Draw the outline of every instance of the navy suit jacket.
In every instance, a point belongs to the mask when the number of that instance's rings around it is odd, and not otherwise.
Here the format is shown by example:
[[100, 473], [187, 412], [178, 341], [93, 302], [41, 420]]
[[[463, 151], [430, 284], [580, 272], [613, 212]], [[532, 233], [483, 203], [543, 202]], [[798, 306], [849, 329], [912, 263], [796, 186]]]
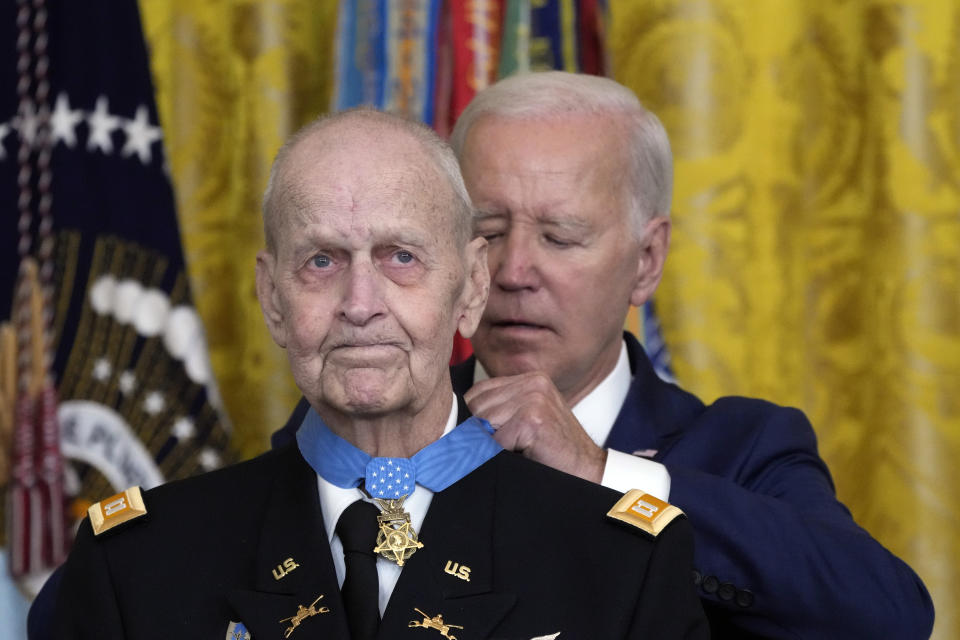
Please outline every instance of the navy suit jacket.
[[[715, 637], [832, 638], [929, 638], [934, 616], [932, 601], [918, 575], [856, 524], [847, 508], [837, 500], [829, 470], [818, 454], [815, 433], [802, 411], [748, 398], [726, 396], [707, 406], [693, 395], [658, 378], [640, 343], [630, 333], [624, 333], [634, 379], [605, 446], [626, 453], [655, 449], [652, 459], [665, 465], [671, 476], [670, 502], [682, 508], [695, 528], [695, 579]], [[455, 392], [462, 394], [473, 385], [473, 358], [451, 370]]]

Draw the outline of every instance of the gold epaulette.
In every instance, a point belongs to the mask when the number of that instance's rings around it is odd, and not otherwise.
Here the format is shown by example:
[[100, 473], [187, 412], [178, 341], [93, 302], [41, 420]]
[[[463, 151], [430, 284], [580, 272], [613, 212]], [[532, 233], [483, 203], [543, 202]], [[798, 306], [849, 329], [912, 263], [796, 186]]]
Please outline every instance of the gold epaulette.
[[613, 507], [607, 514], [607, 516], [634, 526], [655, 537], [672, 521], [684, 513], [679, 508], [642, 491], [637, 489], [632, 489], [625, 494]]
[[140, 488], [135, 486], [96, 503], [89, 507], [88, 512], [94, 534], [99, 535], [119, 525], [148, 514], [143, 501]]

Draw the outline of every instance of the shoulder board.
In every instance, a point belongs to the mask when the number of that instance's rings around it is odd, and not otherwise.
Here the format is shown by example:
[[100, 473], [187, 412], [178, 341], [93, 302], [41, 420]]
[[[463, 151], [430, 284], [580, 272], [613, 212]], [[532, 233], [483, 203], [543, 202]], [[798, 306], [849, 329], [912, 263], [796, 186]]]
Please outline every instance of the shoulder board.
[[608, 517], [618, 520], [638, 528], [655, 538], [672, 520], [684, 514], [679, 508], [642, 491], [637, 489], [632, 489], [625, 494], [613, 507], [607, 514]]
[[98, 536], [121, 524], [146, 515], [147, 511], [139, 487], [135, 486], [90, 506], [88, 512], [94, 534]]

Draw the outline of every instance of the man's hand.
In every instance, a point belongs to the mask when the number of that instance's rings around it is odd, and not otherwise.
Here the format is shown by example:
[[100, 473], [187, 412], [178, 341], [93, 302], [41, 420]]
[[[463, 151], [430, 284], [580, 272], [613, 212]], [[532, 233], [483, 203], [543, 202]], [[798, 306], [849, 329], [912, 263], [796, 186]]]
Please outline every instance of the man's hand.
[[490, 422], [496, 430], [494, 437], [505, 449], [522, 453], [526, 457], [554, 468], [596, 483], [601, 483], [607, 452], [593, 442], [567, 406], [560, 393], [547, 375], [540, 371], [518, 375], [493, 378], [477, 382], [464, 396], [466, 403], [473, 414]]

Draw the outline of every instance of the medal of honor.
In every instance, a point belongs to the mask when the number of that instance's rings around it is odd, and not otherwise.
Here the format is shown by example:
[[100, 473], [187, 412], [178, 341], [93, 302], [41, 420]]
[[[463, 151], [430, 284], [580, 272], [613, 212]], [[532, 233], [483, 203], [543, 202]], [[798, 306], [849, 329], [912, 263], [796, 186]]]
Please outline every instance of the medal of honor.
[[404, 511], [403, 506], [406, 496], [393, 499], [387, 498], [374, 498], [375, 502], [380, 509], [382, 513], [377, 517], [380, 529], [377, 536], [377, 543], [374, 551], [389, 561], [395, 562], [400, 567], [419, 549], [425, 546], [418, 540], [416, 531], [412, 528], [410, 514]]
[[[419, 549], [424, 548], [411, 524], [411, 515], [404, 510], [404, 502], [414, 491], [418, 484], [435, 493], [442, 491], [502, 451], [502, 447], [492, 438], [493, 428], [485, 420], [471, 417], [409, 458], [372, 457], [332, 432], [314, 410], [310, 408], [296, 437], [299, 448], [304, 458], [321, 477], [340, 488], [358, 488], [379, 507], [381, 513], [377, 516], [379, 525], [374, 552], [401, 567]], [[455, 575], [469, 582], [469, 568], [461, 567]]]

